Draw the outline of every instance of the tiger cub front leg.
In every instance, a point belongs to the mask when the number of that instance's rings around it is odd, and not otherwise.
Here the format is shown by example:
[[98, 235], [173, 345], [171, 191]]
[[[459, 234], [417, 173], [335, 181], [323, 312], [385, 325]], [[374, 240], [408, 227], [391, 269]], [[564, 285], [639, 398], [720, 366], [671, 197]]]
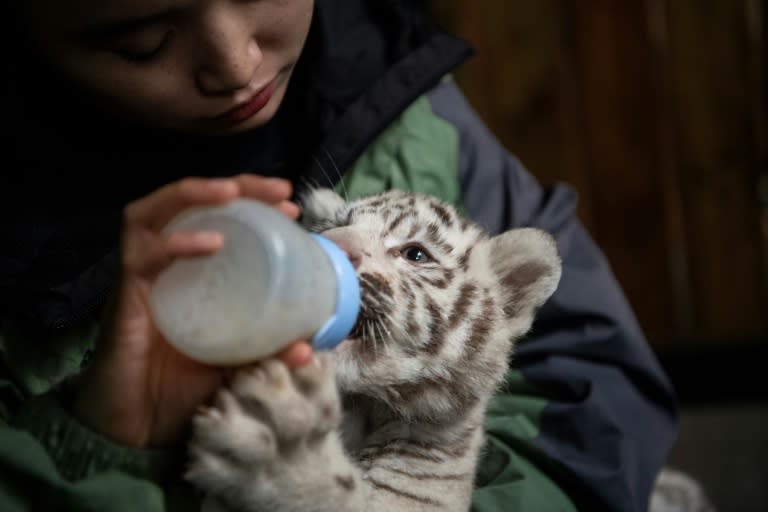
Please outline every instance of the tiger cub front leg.
[[212, 502], [222, 503], [225, 508], [237, 510], [306, 511], [351, 511], [364, 510], [360, 472], [352, 465], [344, 453], [336, 428], [340, 420], [341, 410], [332, 361], [328, 354], [315, 355], [315, 361], [297, 370], [290, 370], [279, 360], [269, 360], [239, 372], [228, 387], [219, 391], [214, 406], [198, 413], [193, 420], [194, 431], [190, 447], [191, 465], [185, 477], [203, 490]]

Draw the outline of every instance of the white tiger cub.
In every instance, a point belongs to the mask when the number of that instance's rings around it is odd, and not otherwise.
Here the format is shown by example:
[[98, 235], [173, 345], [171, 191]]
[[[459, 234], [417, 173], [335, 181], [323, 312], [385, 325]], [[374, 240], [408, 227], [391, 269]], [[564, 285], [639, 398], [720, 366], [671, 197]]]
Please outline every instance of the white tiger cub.
[[392, 191], [346, 203], [330, 189], [315, 189], [303, 199], [303, 223], [311, 230], [321, 232], [346, 250], [358, 273], [363, 301], [357, 324], [350, 336], [331, 352], [317, 355], [314, 363], [290, 372], [280, 361], [268, 360], [238, 372], [228, 387], [220, 390], [214, 406], [197, 414], [190, 449], [191, 462], [186, 477], [208, 495], [206, 506], [213, 510], [353, 512], [362, 511], [469, 510], [478, 453], [483, 443], [483, 419], [487, 404], [504, 376], [513, 342], [529, 330], [536, 310], [550, 297], [560, 280], [561, 264], [553, 238], [534, 228], [513, 229], [493, 238], [459, 216], [450, 205], [416, 193]]

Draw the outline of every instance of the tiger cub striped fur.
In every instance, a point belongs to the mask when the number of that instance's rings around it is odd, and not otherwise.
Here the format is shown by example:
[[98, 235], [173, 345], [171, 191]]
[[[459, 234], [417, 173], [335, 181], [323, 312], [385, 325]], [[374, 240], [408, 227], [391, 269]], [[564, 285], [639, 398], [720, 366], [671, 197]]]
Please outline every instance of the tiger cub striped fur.
[[483, 419], [488, 402], [504, 376], [514, 341], [529, 331], [536, 311], [550, 296], [559, 282], [561, 266], [553, 238], [534, 228], [515, 229], [493, 237], [463, 218], [449, 205], [427, 196], [395, 190], [347, 203], [330, 189], [315, 189], [303, 201], [303, 222], [310, 230], [323, 233], [346, 251], [358, 272], [362, 298], [361, 311], [352, 334], [330, 353], [318, 355], [314, 363], [292, 372], [273, 359], [240, 372], [227, 389], [220, 390], [216, 405], [195, 417], [195, 432], [191, 447], [192, 464], [186, 476], [208, 493], [211, 508], [282, 511], [354, 511], [469, 510], [478, 453], [483, 443]]

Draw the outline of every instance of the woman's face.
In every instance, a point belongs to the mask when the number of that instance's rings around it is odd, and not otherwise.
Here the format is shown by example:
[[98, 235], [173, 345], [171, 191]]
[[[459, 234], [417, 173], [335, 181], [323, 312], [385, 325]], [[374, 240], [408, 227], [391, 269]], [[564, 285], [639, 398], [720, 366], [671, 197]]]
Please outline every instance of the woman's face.
[[140, 123], [176, 130], [213, 135], [235, 133], [262, 125], [272, 118], [280, 104], [308, 33], [313, 9], [312, 0], [25, 0], [27, 22], [33, 39], [60, 70], [109, 110]]

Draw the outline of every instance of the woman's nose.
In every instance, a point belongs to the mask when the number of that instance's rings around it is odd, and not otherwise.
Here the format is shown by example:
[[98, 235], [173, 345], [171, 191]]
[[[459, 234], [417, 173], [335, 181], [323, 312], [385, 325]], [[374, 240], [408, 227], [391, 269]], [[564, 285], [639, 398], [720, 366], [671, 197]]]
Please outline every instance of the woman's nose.
[[196, 77], [197, 86], [205, 94], [211, 95], [226, 94], [245, 88], [251, 83], [259, 66], [263, 59], [262, 51], [246, 22], [231, 15], [220, 15], [209, 22], [204, 32], [205, 36], [199, 43], [200, 51], [198, 55], [199, 61]]

